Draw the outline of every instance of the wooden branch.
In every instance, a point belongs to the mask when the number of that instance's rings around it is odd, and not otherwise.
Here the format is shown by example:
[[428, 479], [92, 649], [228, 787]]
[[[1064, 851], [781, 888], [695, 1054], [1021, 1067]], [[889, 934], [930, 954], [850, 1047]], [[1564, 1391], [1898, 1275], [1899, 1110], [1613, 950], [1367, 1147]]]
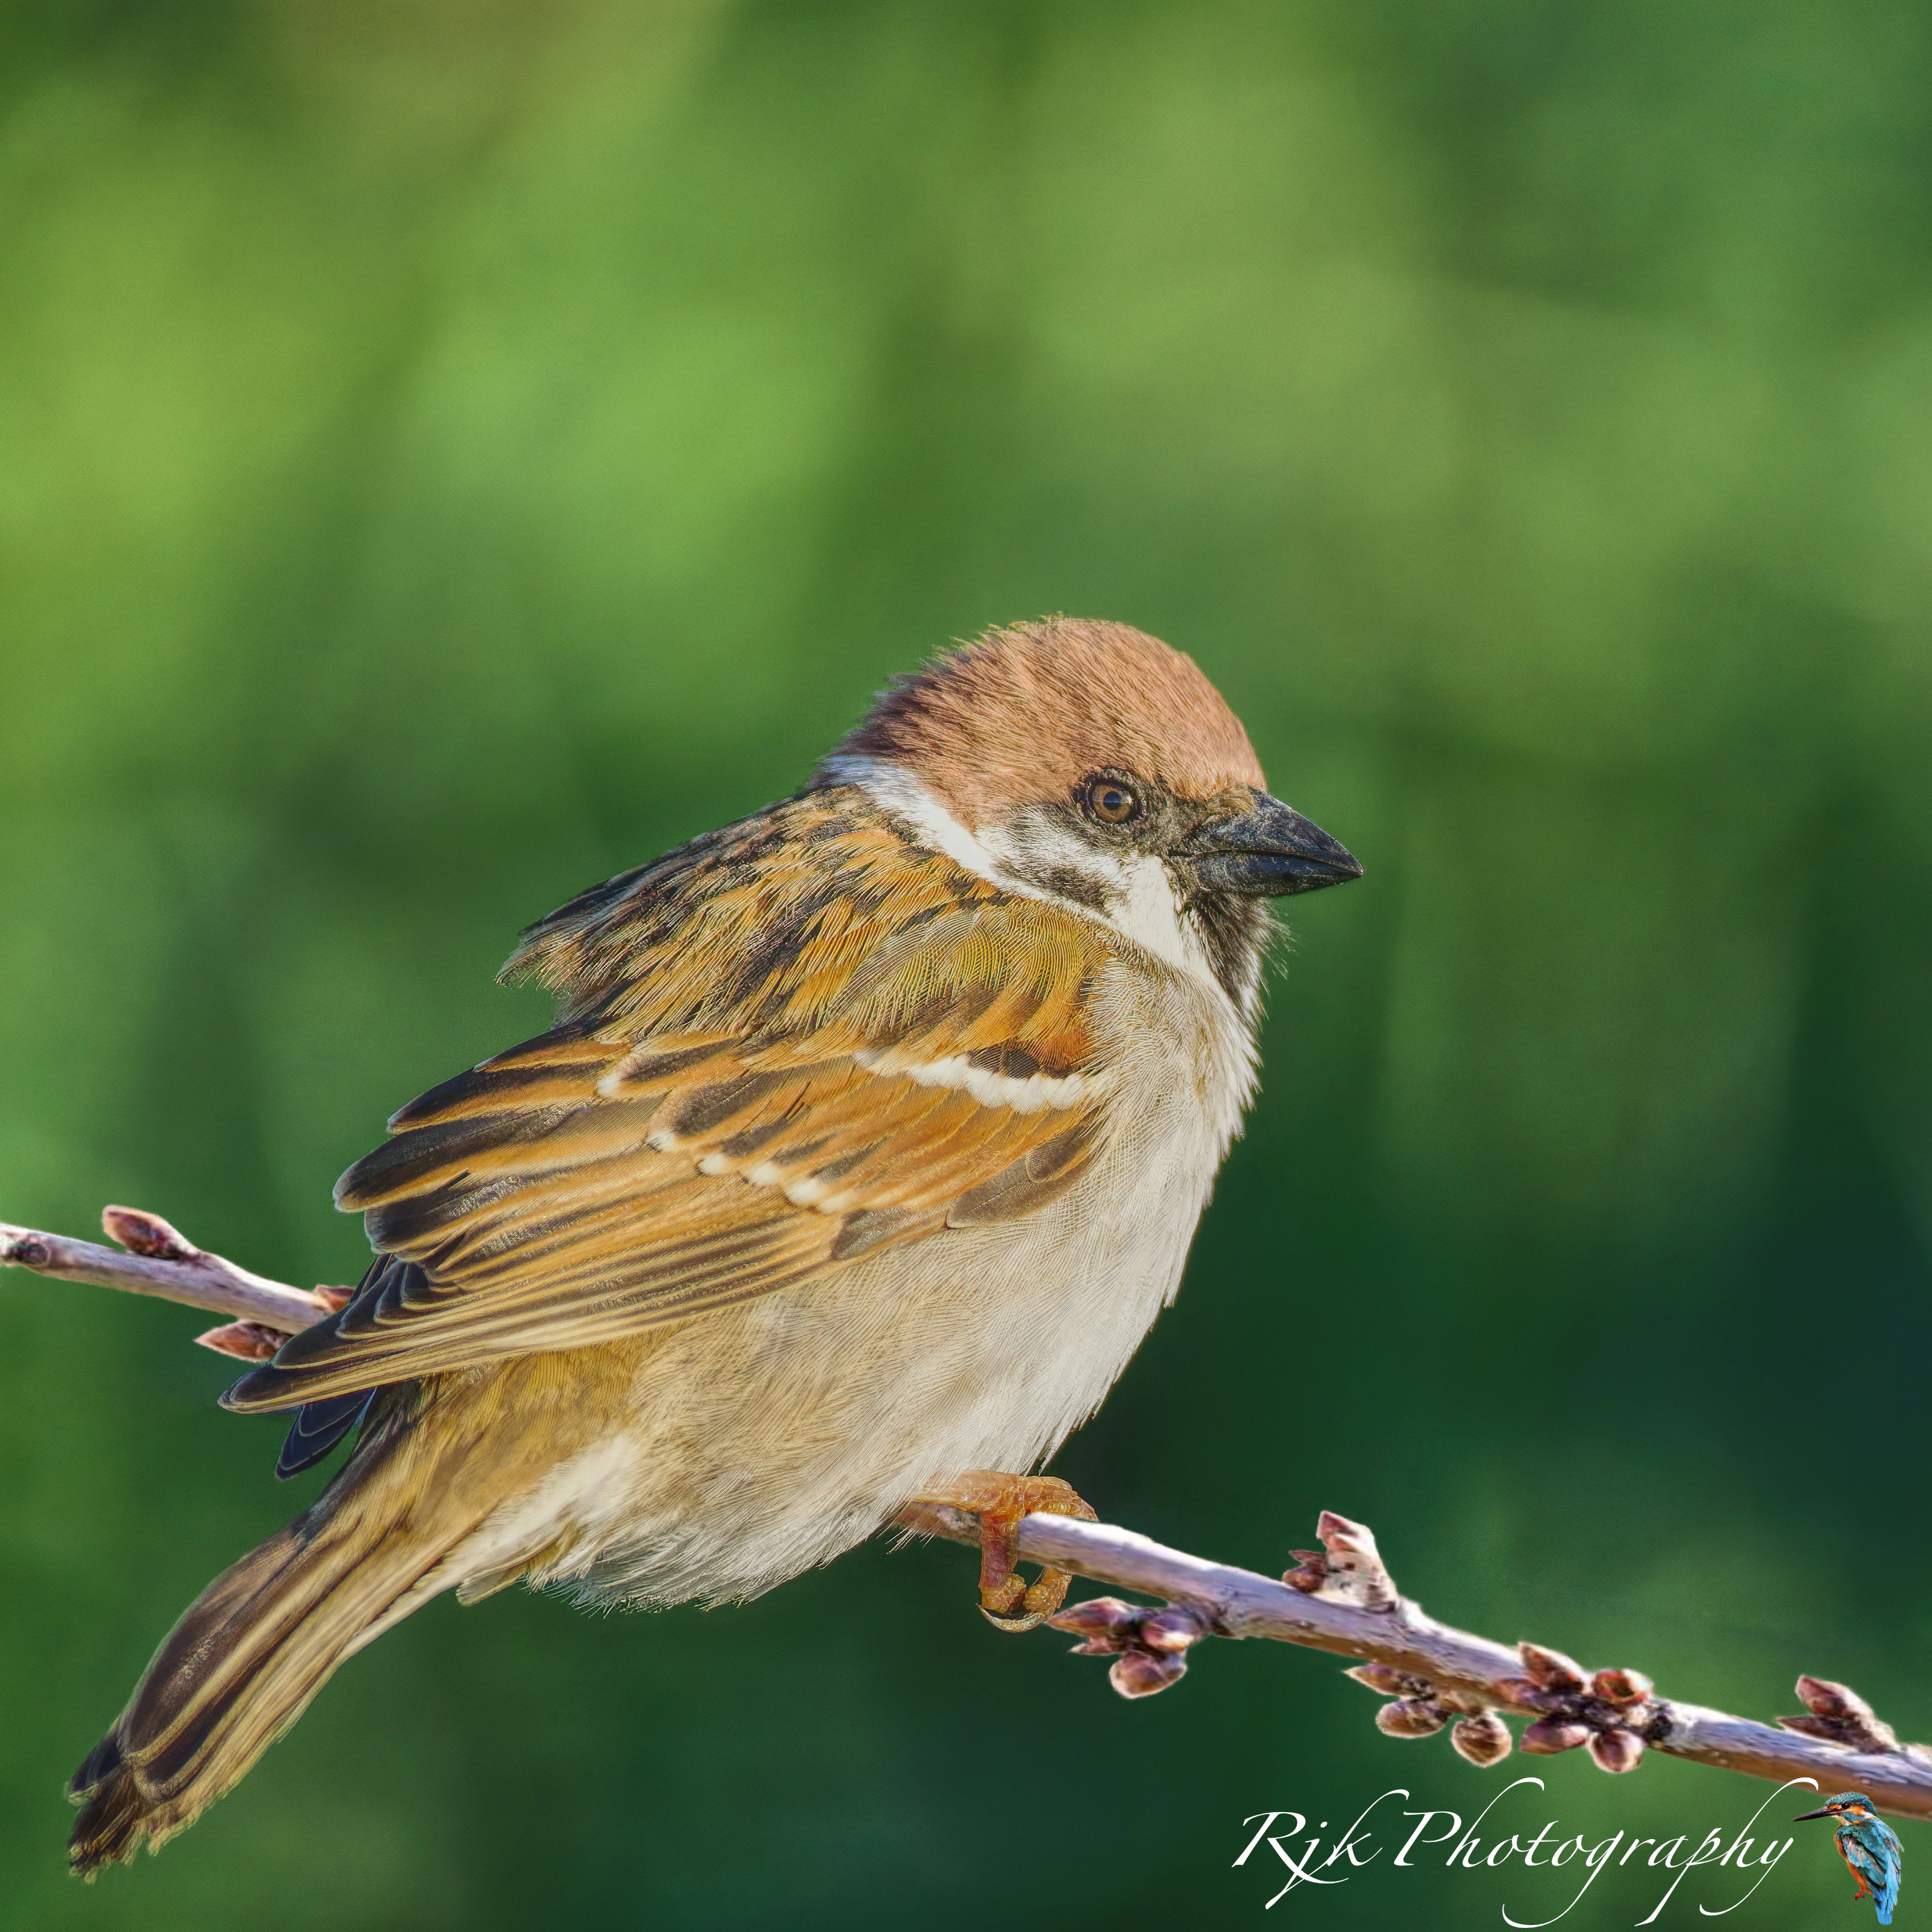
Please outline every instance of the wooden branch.
[[[1348, 1673], [1384, 1698], [1376, 1720], [1387, 1736], [1413, 1738], [1448, 1728], [1455, 1750], [1474, 1765], [1495, 1765], [1514, 1748], [1546, 1754], [1582, 1747], [1608, 1772], [1634, 1770], [1648, 1749], [1776, 1781], [1812, 1778], [1826, 1791], [1860, 1789], [1892, 1815], [1932, 1820], [1932, 1748], [1901, 1743], [1864, 1700], [1846, 1687], [1807, 1676], [1796, 1682], [1806, 1713], [1768, 1725], [1658, 1696], [1641, 1672], [1616, 1667], [1588, 1672], [1563, 1654], [1526, 1641], [1510, 1646], [1438, 1623], [1399, 1593], [1366, 1527], [1325, 1511], [1318, 1525], [1322, 1550], [1293, 1552], [1298, 1562], [1280, 1581], [1168, 1548], [1128, 1529], [1055, 1515], [1030, 1514], [1017, 1526], [1016, 1547], [1025, 1558], [1160, 1600], [1157, 1606], [1102, 1597], [1069, 1606], [1049, 1622], [1082, 1639], [1077, 1652], [1112, 1657], [1111, 1680], [1124, 1696], [1144, 1696], [1179, 1681], [1193, 1646], [1208, 1637], [1272, 1639], [1359, 1660]], [[196, 1246], [158, 1216], [110, 1207], [103, 1224], [124, 1251], [0, 1223], [0, 1262], [56, 1276], [161, 1297], [239, 1318], [196, 1340], [242, 1359], [264, 1359], [284, 1337], [342, 1305], [350, 1291], [324, 1287], [310, 1293], [254, 1275]], [[977, 1519], [956, 1509], [917, 1504], [898, 1519], [902, 1530], [977, 1544]], [[1526, 1720], [1520, 1741], [1513, 1739], [1504, 1714]]]
[[237, 1318], [195, 1338], [200, 1344], [245, 1360], [266, 1360], [284, 1340], [344, 1304], [350, 1291], [324, 1287], [309, 1292], [254, 1274], [195, 1246], [164, 1219], [142, 1210], [111, 1206], [103, 1210], [103, 1226], [119, 1249], [0, 1222], [0, 1262], [52, 1277], [100, 1285], [178, 1302]]
[[[1801, 1676], [1796, 1691], [1807, 1713], [1772, 1726], [1658, 1696], [1642, 1672], [1618, 1668], [1588, 1672], [1564, 1654], [1527, 1642], [1509, 1646], [1440, 1624], [1397, 1592], [1366, 1527], [1324, 1511], [1318, 1528], [1323, 1550], [1294, 1552], [1298, 1564], [1280, 1581], [1168, 1548], [1127, 1529], [1054, 1515], [1030, 1514], [1018, 1524], [1016, 1546], [1024, 1558], [1164, 1600], [1162, 1610], [1102, 1598], [1070, 1606], [1049, 1622], [1084, 1639], [1078, 1654], [1112, 1655], [1114, 1688], [1130, 1697], [1166, 1689], [1185, 1672], [1188, 1649], [1205, 1637], [1266, 1637], [1361, 1660], [1348, 1674], [1388, 1699], [1376, 1714], [1379, 1729], [1394, 1737], [1424, 1736], [1448, 1726], [1458, 1753], [1478, 1766], [1497, 1763], [1513, 1745], [1502, 1713], [1526, 1718], [1520, 1748], [1545, 1754], [1583, 1747], [1606, 1772], [1634, 1770], [1647, 1749], [1778, 1781], [1812, 1778], [1827, 1792], [1860, 1789], [1892, 1815], [1932, 1820], [1932, 1749], [1901, 1743], [1860, 1697], [1844, 1686]], [[975, 1519], [962, 1511], [920, 1506], [901, 1519], [907, 1529], [977, 1543]]]

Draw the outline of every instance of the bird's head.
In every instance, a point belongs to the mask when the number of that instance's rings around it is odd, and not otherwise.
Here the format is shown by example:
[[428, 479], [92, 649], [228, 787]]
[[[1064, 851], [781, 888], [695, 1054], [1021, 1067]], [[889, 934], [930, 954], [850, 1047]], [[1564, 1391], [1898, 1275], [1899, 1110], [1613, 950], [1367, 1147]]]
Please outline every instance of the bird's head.
[[1874, 1822], [1878, 1816], [1870, 1798], [1862, 1792], [1849, 1792], [1832, 1797], [1817, 1809], [1798, 1816], [1792, 1822], [1828, 1817], [1846, 1824], [1860, 1825]]
[[821, 768], [820, 783], [859, 782], [920, 826], [930, 843], [1001, 884], [1063, 902], [1106, 920], [1126, 937], [1172, 963], [1210, 973], [1244, 1010], [1252, 1010], [1269, 922], [1265, 902], [1359, 877], [1361, 866], [1340, 844], [1268, 792], [1252, 745], [1239, 720], [1191, 659], [1150, 636], [1118, 623], [1061, 618], [998, 630], [894, 683]]

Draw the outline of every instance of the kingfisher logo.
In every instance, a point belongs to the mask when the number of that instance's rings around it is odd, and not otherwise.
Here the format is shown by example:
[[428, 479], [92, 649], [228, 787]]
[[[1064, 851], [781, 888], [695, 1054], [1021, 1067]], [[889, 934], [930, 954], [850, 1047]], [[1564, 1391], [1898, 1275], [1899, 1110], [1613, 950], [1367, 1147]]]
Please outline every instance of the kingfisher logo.
[[1864, 1793], [1849, 1791], [1832, 1798], [1817, 1810], [1799, 1814], [1796, 1822], [1827, 1818], [1834, 1821], [1834, 1836], [1838, 1851], [1858, 1886], [1854, 1900], [1872, 1899], [1880, 1925], [1890, 1925], [1902, 1880], [1902, 1847], [1896, 1834], [1878, 1816], [1873, 1801]]

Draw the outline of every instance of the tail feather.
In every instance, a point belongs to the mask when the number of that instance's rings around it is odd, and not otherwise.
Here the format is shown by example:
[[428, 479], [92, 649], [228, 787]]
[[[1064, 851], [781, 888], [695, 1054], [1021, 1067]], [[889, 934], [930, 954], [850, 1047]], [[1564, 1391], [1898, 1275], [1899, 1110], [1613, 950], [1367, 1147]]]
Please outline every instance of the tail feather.
[[156, 1849], [232, 1786], [297, 1718], [342, 1660], [447, 1586], [430, 1574], [475, 1524], [470, 1513], [423, 1517], [387, 1506], [385, 1444], [367, 1444], [310, 1510], [215, 1579], [166, 1638], [113, 1728], [75, 1774], [69, 1796], [82, 1807], [69, 1845], [73, 1869], [89, 1877], [104, 1864], [131, 1857], [144, 1840]]

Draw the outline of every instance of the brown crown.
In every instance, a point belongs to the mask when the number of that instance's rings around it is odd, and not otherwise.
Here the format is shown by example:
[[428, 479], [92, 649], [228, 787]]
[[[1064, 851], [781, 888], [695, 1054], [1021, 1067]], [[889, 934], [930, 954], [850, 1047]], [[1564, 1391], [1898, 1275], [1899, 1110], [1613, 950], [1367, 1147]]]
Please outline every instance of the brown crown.
[[904, 766], [970, 826], [997, 820], [1020, 804], [1064, 797], [1086, 773], [1112, 766], [1158, 781], [1181, 796], [1203, 799], [1264, 782], [1252, 747], [1240, 722], [1191, 658], [1146, 633], [1106, 620], [1057, 617], [993, 631], [941, 656], [920, 672], [896, 680], [832, 754], [870, 756]]

